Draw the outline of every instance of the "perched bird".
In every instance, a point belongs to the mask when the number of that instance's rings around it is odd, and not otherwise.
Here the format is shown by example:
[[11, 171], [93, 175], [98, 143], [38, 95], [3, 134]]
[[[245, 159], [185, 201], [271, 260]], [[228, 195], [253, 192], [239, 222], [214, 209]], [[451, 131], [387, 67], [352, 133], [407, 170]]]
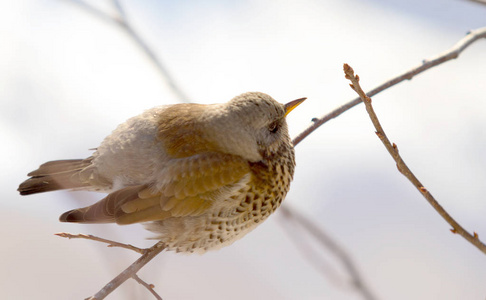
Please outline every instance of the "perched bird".
[[32, 177], [20, 184], [18, 191], [23, 195], [65, 189], [109, 192], [105, 198], [90, 206], [69, 211], [60, 216], [61, 222], [130, 224], [143, 222], [147, 229], [155, 233], [154, 239], [158, 239], [165, 243], [166, 249], [181, 252], [203, 252], [231, 244], [254, 228], [278, 208], [288, 191], [295, 167], [294, 149], [289, 136], [286, 118], [287, 114], [306, 99], [304, 97], [282, 105], [265, 93], [249, 92], [236, 97], [224, 104], [203, 105], [199, 104], [180, 104], [160, 106], [150, 109], [118, 126], [102, 143], [90, 157], [82, 159], [51, 161], [43, 164], [36, 170], [27, 175]]

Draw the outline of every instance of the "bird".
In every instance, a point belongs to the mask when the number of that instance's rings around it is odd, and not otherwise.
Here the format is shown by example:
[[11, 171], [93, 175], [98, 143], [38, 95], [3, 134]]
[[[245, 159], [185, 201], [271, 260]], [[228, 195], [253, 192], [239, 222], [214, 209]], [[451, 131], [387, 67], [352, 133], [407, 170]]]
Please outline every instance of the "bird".
[[104, 192], [106, 197], [89, 206], [68, 211], [61, 215], [59, 221], [92, 224], [115, 223], [121, 225], [141, 223], [155, 235], [149, 238], [162, 241], [167, 250], [188, 253], [202, 253], [229, 245], [244, 236], [262, 222], [279, 207], [289, 190], [295, 167], [295, 155], [286, 120], [287, 115], [307, 98], [302, 98], [281, 104], [268, 95], [260, 92], [248, 92], [235, 97], [226, 103], [210, 104], [182, 103], [155, 107], [127, 120], [106, 137], [90, 157], [83, 159], [55, 160], [44, 163], [36, 170], [28, 173], [29, 178], [19, 185], [18, 191], [24, 195], [67, 189]]

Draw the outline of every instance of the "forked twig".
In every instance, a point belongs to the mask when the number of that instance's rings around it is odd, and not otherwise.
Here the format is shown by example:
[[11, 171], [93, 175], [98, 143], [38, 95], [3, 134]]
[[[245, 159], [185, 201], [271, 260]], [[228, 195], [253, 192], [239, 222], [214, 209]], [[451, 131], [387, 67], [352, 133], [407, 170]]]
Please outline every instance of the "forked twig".
[[[103, 299], [117, 288], [128, 279], [134, 277], [140, 269], [153, 259], [156, 256], [165, 249], [165, 244], [159, 241], [156, 244], [149, 248], [145, 249], [146, 250], [144, 254], [132, 264], [107, 284], [99, 291], [95, 295], [91, 297], [87, 298], [87, 300], [101, 300]], [[153, 288], [148, 289], [154, 294]]]
[[144, 286], [145, 288], [151, 292], [154, 297], [158, 300], [162, 300], [162, 298], [156, 293], [154, 289], [154, 285], [153, 284], [149, 284], [142, 280], [137, 274], [133, 274], [132, 277], [135, 280], [140, 284]]
[[61, 233], [55, 235], [62, 237], [71, 239], [74, 238], [78, 238], [92, 240], [108, 244], [108, 247], [118, 247], [135, 251], [143, 255], [121, 273], [107, 284], [97, 293], [93, 296], [86, 299], [91, 300], [101, 300], [117, 288], [128, 279], [132, 278], [145, 287], [158, 299], [162, 299], [155, 291], [152, 285], [148, 284], [137, 276], [137, 272], [157, 255], [165, 249], [165, 245], [161, 242], [156, 243], [155, 245], [149, 248], [143, 249], [134, 246], [113, 241], [91, 235], [79, 234]]
[[480, 241], [477, 233], [475, 231], [472, 235], [462, 227], [438, 202], [416, 177], [405, 163], [399, 154], [398, 148], [395, 143], [391, 143], [385, 133], [372, 106], [370, 97], [366, 95], [360, 86], [359, 81], [359, 75], [354, 75], [354, 71], [348, 64], [344, 64], [344, 70], [347, 79], [348, 79], [352, 82], [351, 87], [359, 96], [364, 103], [371, 120], [376, 130], [376, 133], [390, 154], [396, 162], [398, 170], [416, 187], [429, 203], [440, 215], [444, 220], [452, 226], [452, 232], [459, 234], [481, 251], [486, 254], [486, 245]]
[[[371, 97], [390, 87], [391, 87], [405, 80], [410, 80], [415, 76], [431, 68], [458, 57], [467, 47], [479, 39], [486, 38], [486, 27], [485, 27], [470, 31], [467, 35], [448, 50], [434, 57], [425, 60], [420, 64], [397, 76], [385, 82], [367, 93], [368, 96]], [[339, 116], [340, 115], [360, 103], [361, 103], [361, 99], [358, 97], [327, 114], [322, 117], [313, 119], [313, 123], [306, 129], [296, 136], [293, 140], [294, 147], [305, 138], [319, 127], [328, 121]]]

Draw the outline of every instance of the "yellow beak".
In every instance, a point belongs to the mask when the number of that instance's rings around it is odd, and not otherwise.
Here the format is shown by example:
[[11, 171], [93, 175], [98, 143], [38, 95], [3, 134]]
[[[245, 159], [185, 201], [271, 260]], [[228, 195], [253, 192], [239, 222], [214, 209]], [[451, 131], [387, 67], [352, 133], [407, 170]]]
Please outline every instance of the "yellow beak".
[[301, 98], [292, 101], [284, 105], [286, 111], [285, 116], [286, 116], [295, 108], [299, 105], [305, 100], [308, 98]]

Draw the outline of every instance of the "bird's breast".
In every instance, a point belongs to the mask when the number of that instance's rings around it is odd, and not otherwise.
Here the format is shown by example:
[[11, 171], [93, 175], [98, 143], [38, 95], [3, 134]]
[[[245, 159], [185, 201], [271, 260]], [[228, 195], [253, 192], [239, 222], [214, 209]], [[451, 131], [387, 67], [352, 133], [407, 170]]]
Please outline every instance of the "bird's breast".
[[[211, 210], [205, 215], [177, 220], [169, 220], [158, 225], [155, 231], [168, 233], [162, 236], [161, 239], [167, 243], [168, 248], [180, 252], [195, 252], [202, 253], [208, 250], [218, 249], [230, 244], [244, 236], [262, 222], [279, 207], [289, 190], [294, 171], [295, 163], [293, 148], [290, 147], [270, 158], [256, 163], [250, 163], [250, 172], [249, 177], [243, 184], [224, 200], [214, 204]], [[181, 230], [173, 230], [177, 227]], [[178, 234], [173, 234], [178, 231]]]

